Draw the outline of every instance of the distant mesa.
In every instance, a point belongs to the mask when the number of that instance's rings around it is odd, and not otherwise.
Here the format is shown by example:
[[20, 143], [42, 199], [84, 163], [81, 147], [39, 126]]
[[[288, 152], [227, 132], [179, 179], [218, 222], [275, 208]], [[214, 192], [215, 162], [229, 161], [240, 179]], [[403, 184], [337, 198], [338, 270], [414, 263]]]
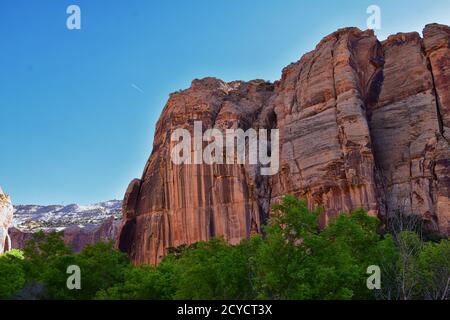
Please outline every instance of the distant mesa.
[[93, 244], [102, 240], [110, 240], [115, 242], [121, 223], [121, 213], [122, 201], [118, 200], [112, 200], [105, 202], [85, 206], [74, 204], [65, 206], [59, 205], [40, 206], [36, 205], [17, 205], [13, 207], [14, 215], [9, 229], [10, 241], [12, 248], [23, 249], [27, 241], [32, 239], [34, 233], [38, 231], [51, 232], [55, 231], [64, 233], [64, 241], [75, 251], [79, 251], [88, 244]]

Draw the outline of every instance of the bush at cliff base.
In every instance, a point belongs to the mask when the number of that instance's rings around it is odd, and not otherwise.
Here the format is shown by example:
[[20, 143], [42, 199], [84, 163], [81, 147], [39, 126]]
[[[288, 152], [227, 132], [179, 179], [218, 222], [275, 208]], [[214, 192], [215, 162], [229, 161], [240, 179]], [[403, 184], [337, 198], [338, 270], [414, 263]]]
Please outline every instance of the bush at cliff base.
[[0, 256], [0, 299], [9, 299], [25, 285], [25, 273], [23, 269], [23, 255], [21, 251], [13, 250], [9, 252]]

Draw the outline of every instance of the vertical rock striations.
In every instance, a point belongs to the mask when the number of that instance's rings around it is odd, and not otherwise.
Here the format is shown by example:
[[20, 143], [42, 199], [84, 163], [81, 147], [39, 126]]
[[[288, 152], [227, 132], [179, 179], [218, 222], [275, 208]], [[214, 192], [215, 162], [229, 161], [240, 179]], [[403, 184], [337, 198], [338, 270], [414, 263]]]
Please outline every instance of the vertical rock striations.
[[436, 195], [437, 181], [435, 173], [435, 167], [440, 129], [439, 124], [439, 119], [436, 108], [436, 98], [433, 83], [433, 77], [428, 65], [427, 57], [423, 47], [423, 42], [418, 33], [407, 33], [392, 36], [382, 43], [383, 56], [385, 61], [383, 69], [383, 80], [380, 93], [377, 102], [370, 106], [370, 118], [369, 122], [374, 143], [374, 152], [382, 181], [381, 188], [384, 196], [383, 207], [384, 212], [391, 213], [398, 209], [408, 213], [420, 214], [432, 222], [437, 220]]
[[174, 165], [171, 160], [170, 152], [175, 143], [170, 140], [171, 134], [175, 129], [184, 128], [190, 131], [193, 137], [194, 121], [202, 121], [204, 130], [211, 128], [225, 129], [238, 128], [257, 128], [265, 124], [264, 110], [273, 92], [273, 85], [260, 80], [228, 83], [212, 78], [208, 78], [201, 80], [194, 80], [188, 90], [172, 94], [157, 124], [152, 154], [146, 166], [142, 179], [133, 181], [128, 188], [124, 202], [124, 224], [118, 245], [121, 250], [128, 252], [136, 263], [154, 263], [163, 256], [167, 248], [196, 242], [224, 234], [231, 243], [237, 243], [242, 239], [249, 236], [252, 231], [259, 232], [263, 217], [260, 206], [258, 181], [254, 168], [240, 165], [208, 165], [204, 164]]
[[362, 207], [375, 216], [378, 212], [378, 206], [374, 175], [375, 165], [369, 127], [366, 116], [367, 102], [371, 101], [373, 92], [372, 87], [377, 79], [382, 60], [380, 56], [380, 46], [372, 31], [362, 32], [355, 28], [350, 28], [337, 31], [324, 39], [313, 52], [308, 53], [298, 62], [284, 69], [281, 81], [277, 85], [276, 96], [273, 104], [277, 117], [280, 130], [282, 150], [280, 174], [274, 177], [272, 183], [272, 196], [274, 200], [286, 194], [292, 194], [307, 199], [310, 206], [323, 205], [326, 210], [324, 221], [342, 211], [349, 211]]
[[433, 164], [433, 169], [435, 188], [433, 189], [435, 205], [434, 209], [435, 217], [440, 231], [450, 235], [450, 27], [442, 25], [433, 24], [425, 27], [424, 32], [424, 46], [428, 61], [429, 68], [432, 73], [436, 110], [439, 126], [439, 134], [437, 134], [437, 142], [435, 156]]
[[[450, 201], [450, 27], [433, 24], [425, 27], [423, 40], [417, 33], [397, 34], [380, 43], [372, 32], [351, 28], [342, 29], [324, 38], [314, 50], [284, 69], [281, 80], [273, 84], [260, 80], [228, 83], [212, 78], [193, 81], [189, 89], [171, 95], [157, 124], [153, 150], [141, 179], [132, 181], [125, 196], [123, 207], [124, 221], [118, 242], [119, 248], [128, 253], [136, 263], [156, 264], [169, 248], [222, 236], [233, 244], [255, 232], [259, 232], [269, 213], [270, 205], [286, 194], [293, 194], [306, 199], [311, 207], [322, 206], [326, 209], [321, 220], [324, 224], [340, 212], [362, 208], [382, 218], [399, 210], [423, 216], [433, 230], [449, 234]], [[256, 165], [197, 164], [173, 165], [170, 152], [175, 143], [171, 141], [171, 132], [183, 127], [192, 133], [195, 121], [202, 121], [204, 129], [243, 129], [276, 128], [280, 130], [280, 168], [278, 174], [270, 177], [261, 176]]]

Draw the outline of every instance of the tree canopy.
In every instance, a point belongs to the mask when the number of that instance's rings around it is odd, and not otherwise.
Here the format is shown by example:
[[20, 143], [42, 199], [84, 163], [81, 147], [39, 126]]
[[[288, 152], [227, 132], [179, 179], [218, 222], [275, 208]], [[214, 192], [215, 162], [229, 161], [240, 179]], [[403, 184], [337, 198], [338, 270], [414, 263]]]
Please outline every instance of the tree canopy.
[[[262, 235], [254, 236], [233, 247], [221, 238], [172, 249], [158, 266], [136, 266], [130, 263], [127, 256], [115, 249], [111, 242], [102, 242], [86, 247], [78, 254], [65, 245], [60, 233], [37, 233], [27, 244], [23, 252], [15, 251], [0, 256], [0, 299], [32, 298], [37, 299], [304, 299], [431, 299], [440, 300], [449, 298], [450, 257], [450, 243], [448, 239], [426, 242], [417, 230], [400, 230], [393, 228], [385, 233], [378, 232], [380, 221], [363, 210], [340, 214], [330, 221], [326, 227], [319, 227], [320, 210], [309, 210], [305, 202], [292, 196], [285, 196], [280, 204], [274, 206], [269, 220]], [[366, 284], [368, 266], [378, 266], [381, 271], [381, 290], [370, 290]], [[68, 277], [67, 267], [75, 264], [81, 271], [81, 290], [70, 290], [66, 285]]]

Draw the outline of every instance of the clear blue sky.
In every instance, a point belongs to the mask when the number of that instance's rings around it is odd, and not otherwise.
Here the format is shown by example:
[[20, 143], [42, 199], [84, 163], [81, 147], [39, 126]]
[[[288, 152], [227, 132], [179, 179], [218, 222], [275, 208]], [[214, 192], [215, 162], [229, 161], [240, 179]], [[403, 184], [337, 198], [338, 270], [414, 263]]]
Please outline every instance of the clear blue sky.
[[[90, 203], [122, 197], [130, 179], [140, 176], [151, 150], [154, 127], [169, 93], [189, 86], [191, 79], [212, 76], [228, 80], [261, 78], [271, 80], [279, 79], [282, 68], [312, 49], [326, 35], [341, 27], [355, 26], [365, 29], [367, 16], [366, 9], [370, 4], [378, 4], [382, 10], [382, 29], [378, 33], [381, 38], [400, 31], [421, 31], [425, 23], [436, 22], [450, 24], [450, 0], [418, 1], [372, 1], [339, 0], [331, 1], [271, 0], [187, 0], [183, 1], [107, 0], [0, 0], [0, 37], [2, 45], [0, 51], [0, 184], [12, 197], [16, 204]], [[66, 27], [66, 9], [71, 3], [81, 6], [82, 30], [69, 31]]]

